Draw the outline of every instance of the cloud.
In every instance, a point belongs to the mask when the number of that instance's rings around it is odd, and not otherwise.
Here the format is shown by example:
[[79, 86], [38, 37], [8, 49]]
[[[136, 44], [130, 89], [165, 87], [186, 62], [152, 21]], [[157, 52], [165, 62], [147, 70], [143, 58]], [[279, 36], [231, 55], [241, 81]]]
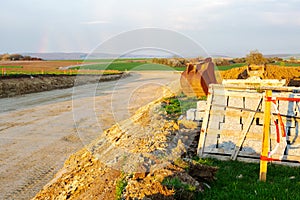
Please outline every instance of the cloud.
[[103, 20], [102, 20], [99, 20], [95, 21], [91, 21], [81, 22], [81, 24], [89, 25], [100, 24], [107, 24], [111, 22]]
[[266, 12], [262, 14], [262, 18], [268, 23], [273, 25], [284, 26], [299, 26], [300, 24], [300, 13], [296, 12]]

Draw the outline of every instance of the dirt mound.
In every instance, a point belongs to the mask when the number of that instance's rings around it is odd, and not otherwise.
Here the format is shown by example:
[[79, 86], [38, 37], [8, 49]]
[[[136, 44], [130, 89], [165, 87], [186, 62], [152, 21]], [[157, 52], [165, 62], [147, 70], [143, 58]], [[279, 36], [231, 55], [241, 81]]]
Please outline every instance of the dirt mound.
[[0, 78], [0, 98], [10, 97], [18, 95], [46, 91], [57, 89], [69, 88], [74, 86], [76, 80], [76, 85], [80, 85], [90, 83], [94, 83], [100, 81], [106, 81], [115, 80], [130, 75], [126, 73], [119, 73], [121, 74], [107, 75], [101, 75], [101, 79], [99, 75], [52, 75], [24, 75], [16, 77], [4, 77]]
[[[286, 79], [288, 85], [293, 86], [298, 86], [300, 85], [295, 85], [295, 79], [299, 79], [300, 77], [300, 68], [298, 67], [286, 67], [271, 65], [267, 65], [264, 72], [263, 77], [264, 75], [264, 79], [277, 79], [279, 80]], [[248, 78], [247, 71], [247, 67], [245, 66], [246, 67], [235, 68], [225, 71], [221, 71], [220, 73], [223, 79], [244, 79]]]
[[[186, 157], [181, 159], [181, 157], [188, 154], [190, 148], [199, 138], [198, 131], [185, 128], [184, 121], [179, 127], [176, 121], [166, 119], [165, 114], [161, 106], [162, 98], [139, 109], [134, 116], [108, 129], [97, 139], [85, 148], [72, 155], [65, 163], [64, 167], [56, 174], [55, 178], [40, 191], [34, 199], [116, 199], [116, 191], [123, 193], [122, 198], [127, 199], [173, 199], [180, 198], [175, 195], [184, 195], [185, 199], [192, 199], [195, 192], [204, 190], [205, 187], [203, 183], [213, 179], [216, 169], [198, 164]], [[117, 186], [121, 179], [128, 184], [125, 188], [118, 188]], [[179, 193], [176, 192], [172, 184], [175, 181], [181, 188], [175, 188]], [[196, 148], [192, 149], [195, 153]]]

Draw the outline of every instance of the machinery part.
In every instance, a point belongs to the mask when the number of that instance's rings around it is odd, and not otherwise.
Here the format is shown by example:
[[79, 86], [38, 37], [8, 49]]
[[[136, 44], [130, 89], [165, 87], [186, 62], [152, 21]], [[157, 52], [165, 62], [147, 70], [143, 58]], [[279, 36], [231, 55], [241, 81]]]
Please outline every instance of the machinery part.
[[247, 66], [247, 71], [248, 77], [258, 77], [262, 79], [264, 78], [264, 74], [266, 66], [264, 65], [256, 65], [252, 64]]
[[187, 66], [186, 70], [181, 74], [180, 84], [181, 84], [182, 91], [188, 96], [198, 96], [196, 97], [206, 96], [208, 93], [208, 88], [209, 84], [213, 83], [217, 83], [214, 70], [214, 63], [212, 62], [212, 58], [207, 58], [203, 60], [196, 63], [188, 63]]

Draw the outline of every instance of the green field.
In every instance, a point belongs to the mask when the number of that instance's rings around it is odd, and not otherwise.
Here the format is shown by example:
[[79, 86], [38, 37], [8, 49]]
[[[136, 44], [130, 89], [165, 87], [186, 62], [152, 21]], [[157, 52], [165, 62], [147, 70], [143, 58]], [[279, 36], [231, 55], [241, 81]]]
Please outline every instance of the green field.
[[71, 60], [54, 60], [52, 61], [62, 62], [67, 61], [65, 62], [70, 61], [71, 61], [83, 63], [89, 63], [93, 62], [97, 63], [106, 62], [122, 62], [135, 61], [140, 60], [151, 61], [151, 58], [120, 58], [116, 59], [108, 58], [104, 58], [102, 59], [87, 59]]
[[141, 71], [150, 70], [169, 71], [175, 70], [180, 71], [182, 71], [186, 68], [184, 67], [170, 67], [165, 65], [150, 63], [130, 62], [119, 62], [115, 61], [111, 63], [105, 63], [93, 64], [79, 67], [75, 67], [72, 69], [81, 69], [100, 70], [110, 70], [129, 71]]
[[291, 63], [279, 62], [275, 62], [277, 63], [273, 63], [273, 65], [283, 66], [290, 67], [288, 66], [293, 67], [299, 67], [300, 65], [299, 63], [295, 64], [297, 63]]
[[[109, 70], [130, 71], [136, 71], [153, 70], [166, 71], [170, 70], [183, 71], [185, 70], [185, 67], [171, 67], [164, 65], [152, 63], [129, 62], [124, 62], [120, 60], [109, 63], [105, 63], [93, 64], [80, 67], [76, 67], [73, 69], [83, 69], [102, 70], [109, 69]], [[247, 65], [244, 63], [236, 63], [238, 64], [234, 64], [226, 66], [217, 66], [216, 65], [215, 70], [219, 71], [223, 71], [228, 70], [234, 68], [241, 67]]]
[[235, 64], [224, 66], [217, 66], [216, 65], [215, 70], [222, 71], [229, 70], [229, 69], [241, 67], [246, 66], [246, 63], [235, 63]]

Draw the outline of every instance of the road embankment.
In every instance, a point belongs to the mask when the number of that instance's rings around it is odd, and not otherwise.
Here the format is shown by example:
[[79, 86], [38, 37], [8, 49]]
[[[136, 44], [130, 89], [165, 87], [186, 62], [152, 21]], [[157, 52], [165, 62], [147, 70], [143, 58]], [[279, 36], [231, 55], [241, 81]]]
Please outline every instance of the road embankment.
[[129, 73], [119, 73], [121, 74], [101, 75], [51, 75], [47, 74], [43, 75], [26, 75], [7, 77], [0, 77], [0, 98], [12, 97], [20, 95], [25, 94], [40, 92], [73, 87], [75, 85], [81, 85], [91, 83], [108, 81], [117, 80], [126, 77], [130, 75]]

